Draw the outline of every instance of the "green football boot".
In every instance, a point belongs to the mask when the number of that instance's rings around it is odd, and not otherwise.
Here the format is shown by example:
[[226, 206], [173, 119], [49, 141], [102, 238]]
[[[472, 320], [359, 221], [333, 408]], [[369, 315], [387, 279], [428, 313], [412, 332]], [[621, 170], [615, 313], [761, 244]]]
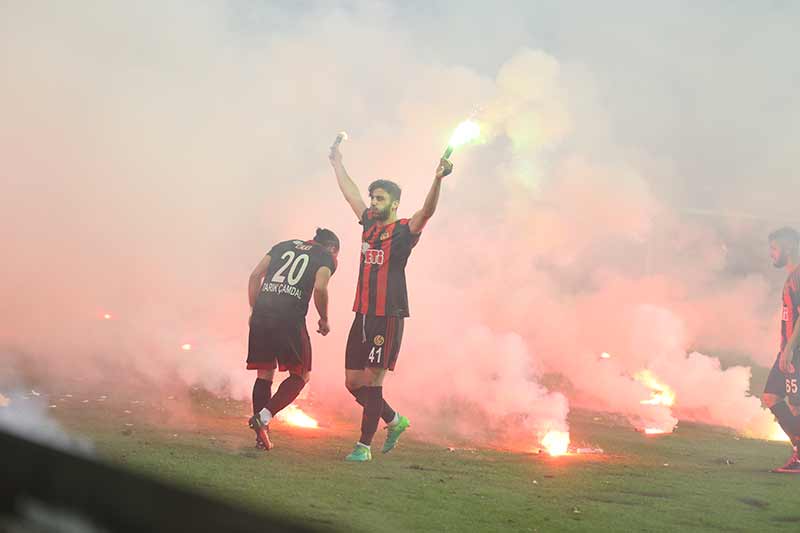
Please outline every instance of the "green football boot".
[[399, 416], [399, 422], [393, 426], [387, 426], [387, 437], [382, 449], [382, 453], [387, 453], [396, 447], [398, 441], [400, 436], [410, 425], [409, 419], [404, 416]]
[[369, 447], [362, 445], [364, 444], [357, 443], [353, 451], [348, 455], [345, 458], [346, 461], [359, 462], [365, 462], [371, 460], [371, 451]]

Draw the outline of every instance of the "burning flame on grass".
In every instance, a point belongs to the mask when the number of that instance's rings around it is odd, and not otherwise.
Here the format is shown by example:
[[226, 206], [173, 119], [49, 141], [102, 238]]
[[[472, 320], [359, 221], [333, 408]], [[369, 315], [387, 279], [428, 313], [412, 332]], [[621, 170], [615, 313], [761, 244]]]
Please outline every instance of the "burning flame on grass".
[[541, 444], [550, 456], [558, 456], [565, 455], [568, 451], [570, 440], [568, 432], [552, 430], [545, 434], [545, 435], [541, 440]]
[[106, 313], [103, 315], [103, 319], [107, 320], [111, 320], [113, 317], [110, 313]]
[[767, 440], [776, 441], [790, 442], [791, 440], [776, 422], [773, 427], [771, 432], [767, 438]]
[[667, 433], [667, 431], [663, 429], [657, 428], [645, 428], [643, 432], [647, 435], [656, 435], [663, 434]]
[[276, 418], [287, 424], [294, 426], [306, 428], [318, 428], [319, 424], [316, 420], [305, 413], [298, 407], [294, 404], [291, 404], [276, 415]]
[[641, 404], [654, 405], [673, 406], [675, 401], [675, 394], [670, 387], [659, 382], [655, 376], [648, 370], [642, 370], [633, 377], [651, 390], [651, 398], [640, 402]]

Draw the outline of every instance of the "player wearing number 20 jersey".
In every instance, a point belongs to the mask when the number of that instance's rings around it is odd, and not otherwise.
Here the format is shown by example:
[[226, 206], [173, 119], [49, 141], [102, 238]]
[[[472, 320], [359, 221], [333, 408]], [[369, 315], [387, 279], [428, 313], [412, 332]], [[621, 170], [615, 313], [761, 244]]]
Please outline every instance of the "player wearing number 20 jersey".
[[336, 268], [336, 261], [330, 252], [314, 241], [295, 240], [281, 242], [273, 246], [267, 254], [271, 259], [253, 308], [253, 316], [299, 321], [305, 319], [314, 285], [315, 278], [319, 268], [326, 267], [333, 273]]
[[[325, 229], [318, 229], [313, 240], [306, 241], [297, 239], [281, 242], [272, 247], [250, 276], [249, 295], [252, 311], [248, 343], [247, 369], [259, 370], [253, 390], [253, 415], [249, 426], [256, 431], [258, 448], [268, 449], [272, 447], [266, 429], [271, 418], [295, 399], [308, 380], [312, 364], [311, 344], [306, 327], [306, 316], [312, 295], [320, 316], [318, 333], [325, 335], [329, 332], [327, 286], [330, 276], [335, 272], [339, 241], [334, 233]], [[281, 385], [275, 395], [271, 397], [271, 389], [276, 363], [281, 371], [288, 370], [290, 375]]]
[[332, 275], [336, 268], [334, 256], [317, 241], [291, 240], [278, 243], [266, 254], [270, 259], [254, 304], [250, 321], [248, 360], [248, 369], [274, 368], [277, 359], [281, 370], [294, 369], [299, 374], [309, 371], [311, 367], [311, 346], [306, 328], [305, 319], [318, 271], [326, 267]]

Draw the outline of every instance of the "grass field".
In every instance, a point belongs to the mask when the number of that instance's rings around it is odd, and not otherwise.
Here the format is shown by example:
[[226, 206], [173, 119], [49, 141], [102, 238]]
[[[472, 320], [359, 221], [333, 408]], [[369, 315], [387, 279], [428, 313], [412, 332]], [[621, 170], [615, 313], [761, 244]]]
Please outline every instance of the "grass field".
[[[355, 408], [352, 425], [306, 430], [276, 424], [273, 433], [276, 449], [266, 454], [253, 449], [253, 434], [244, 426], [248, 405], [194, 390], [182, 398], [139, 401], [131, 398], [100, 398], [88, 393], [54, 399], [56, 407], [49, 410], [70, 433], [90, 437], [101, 459], [252, 509], [300, 517], [302, 521], [324, 530], [361, 531], [738, 531], [800, 530], [797, 490], [800, 480], [790, 475], [769, 474], [768, 469], [786, 460], [789, 445], [741, 438], [725, 429], [682, 422], [674, 434], [650, 438], [634, 431], [619, 416], [575, 411], [570, 418], [572, 441], [590, 443], [606, 450], [603, 455], [577, 455], [554, 458], [539, 454], [519, 454], [479, 449], [455, 449], [414, 440], [413, 426], [392, 454], [377, 454], [370, 464], [350, 464], [342, 461], [357, 435]], [[378, 449], [384, 436], [375, 437]]]

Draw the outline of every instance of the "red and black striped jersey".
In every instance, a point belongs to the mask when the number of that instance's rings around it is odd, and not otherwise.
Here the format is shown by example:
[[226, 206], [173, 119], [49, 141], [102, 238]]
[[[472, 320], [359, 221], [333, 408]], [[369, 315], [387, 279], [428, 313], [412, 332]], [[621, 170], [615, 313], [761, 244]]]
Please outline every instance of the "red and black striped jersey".
[[336, 269], [336, 259], [324, 248], [314, 241], [291, 240], [281, 242], [273, 246], [268, 253], [271, 259], [253, 308], [253, 315], [274, 317], [289, 320], [297, 320], [304, 319], [307, 313], [318, 270], [323, 267], [328, 267], [333, 274]]
[[405, 272], [405, 267], [412, 250], [419, 240], [421, 234], [412, 234], [409, 227], [409, 219], [400, 219], [389, 225], [379, 225], [368, 208], [362, 215], [363, 233], [358, 282], [353, 310], [363, 315], [409, 317], [409, 310]]
[[800, 266], [797, 266], [789, 275], [784, 285], [782, 296], [781, 346], [781, 351], [783, 350], [791, 337], [797, 324], [798, 313], [800, 309]]

